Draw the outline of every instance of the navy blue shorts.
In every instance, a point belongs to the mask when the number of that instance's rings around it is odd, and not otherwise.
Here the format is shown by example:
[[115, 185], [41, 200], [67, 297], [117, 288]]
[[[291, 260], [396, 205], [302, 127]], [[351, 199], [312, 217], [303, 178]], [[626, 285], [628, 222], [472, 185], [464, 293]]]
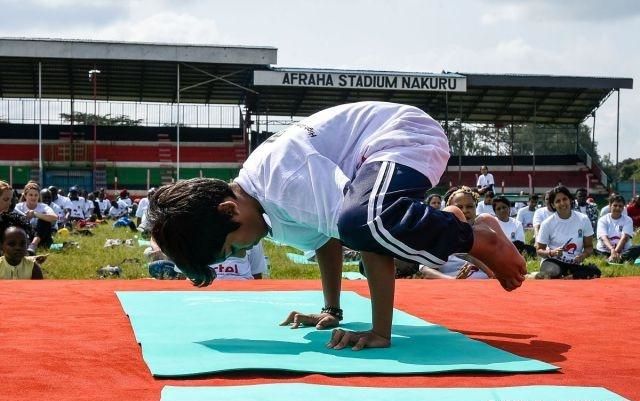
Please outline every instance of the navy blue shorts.
[[341, 241], [349, 248], [360, 251], [367, 251], [391, 256], [407, 261], [412, 261], [432, 267], [436, 267], [445, 263], [452, 253], [468, 253], [473, 244], [473, 232], [470, 225], [457, 219], [454, 214], [435, 209], [427, 205], [424, 201], [425, 192], [432, 187], [429, 179], [419, 172], [409, 167], [391, 162], [374, 162], [364, 164], [346, 189], [345, 198], [338, 223], [338, 227]]

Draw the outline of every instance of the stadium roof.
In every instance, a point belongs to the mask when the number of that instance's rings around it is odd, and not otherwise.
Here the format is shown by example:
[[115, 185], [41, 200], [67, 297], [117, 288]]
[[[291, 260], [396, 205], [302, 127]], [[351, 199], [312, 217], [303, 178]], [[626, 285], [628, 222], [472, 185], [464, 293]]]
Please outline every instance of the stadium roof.
[[221, 46], [11, 38], [0, 38], [0, 98], [38, 98], [38, 70], [40, 64], [42, 73], [42, 97], [47, 98], [93, 99], [93, 87], [89, 79], [89, 70], [99, 69], [96, 92], [97, 100], [152, 102], [177, 102], [178, 67], [180, 71], [180, 103], [244, 104], [254, 113], [284, 116], [304, 116], [330, 106], [351, 101], [380, 100], [411, 104], [423, 109], [439, 120], [460, 118], [465, 122], [484, 122], [493, 123], [526, 122], [576, 124], [584, 120], [615, 90], [633, 88], [632, 78], [579, 77], [539, 75], [499, 75], [445, 72], [438, 74], [377, 71], [282, 68], [271, 67], [277, 63], [277, 49], [270, 47]]
[[[438, 120], [462, 118], [464, 122], [530, 122], [568, 124], [576, 124], [584, 120], [615, 90], [633, 88], [632, 78], [613, 78], [536, 75], [499, 75], [444, 72], [440, 74], [342, 70], [279, 68], [271, 68], [269, 74], [282, 77], [288, 74], [288, 82], [299, 85], [300, 77], [304, 76], [307, 86], [281, 85], [255, 85], [260, 94], [254, 107], [258, 112], [279, 115], [307, 115], [326, 107], [340, 103], [363, 100], [381, 100], [414, 105], [426, 111]], [[453, 90], [423, 90], [415, 89], [425, 81], [428, 88], [430, 78], [436, 81], [446, 80], [452, 82], [466, 77], [466, 90], [460, 90], [461, 83]], [[343, 82], [348, 88], [340, 87], [338, 81], [342, 76]], [[329, 76], [333, 76], [332, 85], [325, 85]], [[255, 72], [254, 77], [260, 78], [264, 72]], [[393, 86], [388, 84], [394, 77], [398, 77]], [[311, 78], [315, 86], [309, 85]], [[371, 77], [367, 83], [365, 77]], [[359, 77], [361, 85], [357, 85]]]
[[180, 65], [181, 103], [206, 103], [243, 104], [246, 88], [251, 85], [253, 70], [264, 68], [277, 62], [277, 49], [270, 47], [253, 47], [139, 43], [42, 39], [0, 38], [0, 97], [18, 97], [31, 98], [38, 97], [38, 62], [42, 67], [42, 98], [62, 98], [93, 99], [93, 87], [89, 79], [89, 70], [99, 69], [96, 92], [98, 100], [153, 102], [176, 102], [177, 89], [177, 65]]

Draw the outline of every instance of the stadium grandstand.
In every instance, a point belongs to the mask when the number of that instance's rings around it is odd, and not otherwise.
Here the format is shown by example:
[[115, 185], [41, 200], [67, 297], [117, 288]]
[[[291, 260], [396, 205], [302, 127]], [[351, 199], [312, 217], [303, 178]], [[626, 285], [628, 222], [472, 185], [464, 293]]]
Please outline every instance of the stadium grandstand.
[[585, 121], [595, 118], [597, 109], [614, 93], [634, 87], [631, 78], [547, 76], [543, 75], [504, 75], [281, 68], [277, 65], [277, 48], [255, 47], [5, 38], [0, 41], [0, 176], [18, 189], [29, 180], [65, 188], [76, 184], [89, 191], [102, 187], [113, 190], [125, 187], [136, 195], [153, 186], [196, 176], [232, 179], [251, 150], [272, 133], [305, 116], [337, 104], [366, 100], [379, 100], [417, 105], [442, 123], [450, 140], [453, 155], [439, 185], [474, 185], [481, 165], [487, 165], [496, 178], [496, 189], [505, 193], [540, 192], [561, 183], [571, 188], [586, 187], [594, 194], [606, 194], [611, 179], [598, 167], [594, 133], [584, 132]]

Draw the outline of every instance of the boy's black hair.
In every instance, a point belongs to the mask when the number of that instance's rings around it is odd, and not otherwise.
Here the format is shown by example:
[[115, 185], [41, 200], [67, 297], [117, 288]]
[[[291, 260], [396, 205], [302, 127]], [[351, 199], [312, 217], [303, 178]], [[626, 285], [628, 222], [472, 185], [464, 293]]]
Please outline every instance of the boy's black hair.
[[571, 203], [573, 203], [574, 199], [574, 195], [570, 192], [568, 188], [564, 186], [559, 186], [555, 187], [549, 191], [549, 205], [555, 212], [556, 210], [553, 204], [556, 196], [557, 195], [561, 193], [565, 195], [570, 199]]
[[497, 202], [498, 203], [502, 203], [508, 206], [509, 207], [511, 207], [511, 203], [508, 198], [507, 198], [504, 196], [497, 196], [499, 197], [495, 197], [492, 201], [492, 208], [495, 212]]
[[4, 233], [8, 227], [17, 227], [23, 229], [26, 233], [29, 238], [33, 238], [34, 234], [33, 228], [29, 222], [25, 217], [13, 212], [4, 212], [0, 214], [0, 243], [4, 242]]
[[213, 270], [209, 267], [220, 255], [227, 235], [239, 228], [240, 224], [231, 220], [231, 215], [218, 212], [218, 205], [228, 198], [236, 198], [228, 183], [222, 180], [205, 178], [195, 178], [160, 187], [151, 198], [148, 211], [149, 226], [153, 238], [161, 249], [196, 286], [208, 286], [215, 277]]

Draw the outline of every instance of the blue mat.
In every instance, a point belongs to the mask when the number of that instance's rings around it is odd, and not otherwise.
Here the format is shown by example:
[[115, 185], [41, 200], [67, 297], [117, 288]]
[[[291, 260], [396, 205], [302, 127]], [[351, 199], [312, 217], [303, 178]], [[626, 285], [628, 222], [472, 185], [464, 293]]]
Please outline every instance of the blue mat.
[[384, 388], [333, 386], [296, 383], [282, 383], [260, 385], [205, 387], [184, 387], [164, 386], [161, 395], [161, 401], [273, 401], [297, 401], [301, 400], [318, 401], [386, 401], [394, 400], [417, 401], [516, 401], [577, 401], [622, 401], [626, 399], [603, 388], [597, 387], [533, 386], [486, 388]]
[[[215, 372], [260, 369], [336, 374], [365, 373], [408, 374], [474, 370], [479, 371], [524, 372], [557, 370], [555, 366], [542, 362], [517, 356], [419, 319], [398, 310], [394, 311], [393, 346], [385, 349], [371, 349], [355, 352], [349, 349], [332, 350], [325, 347], [331, 335], [330, 331], [319, 331], [312, 327], [293, 329], [277, 325], [293, 310], [316, 311], [324, 304], [321, 291], [233, 292], [196, 291], [182, 292], [148, 292], [117, 292], [120, 301], [131, 322], [137, 341], [141, 344], [143, 357], [153, 375], [173, 377], [205, 374]], [[365, 330], [370, 328], [370, 300], [351, 292], [343, 292], [342, 305], [346, 315], [341, 327], [351, 330]]]

